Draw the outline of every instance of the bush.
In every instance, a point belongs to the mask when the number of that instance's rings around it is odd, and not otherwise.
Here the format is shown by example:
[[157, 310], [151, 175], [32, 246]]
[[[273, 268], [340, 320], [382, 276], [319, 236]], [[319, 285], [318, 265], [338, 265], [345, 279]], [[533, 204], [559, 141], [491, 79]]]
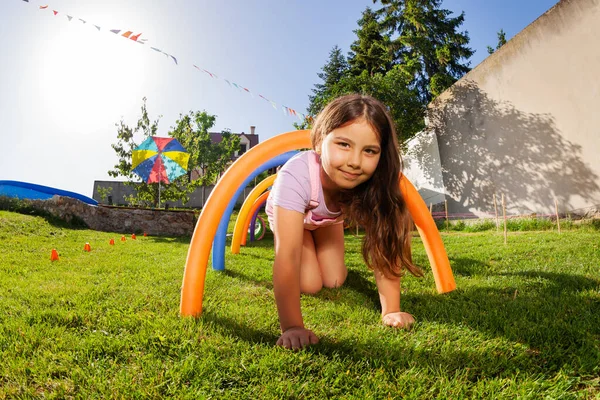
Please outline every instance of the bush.
[[87, 224], [78, 216], [74, 216], [68, 221], [60, 218], [44, 210], [37, 207], [29, 200], [4, 196], [0, 196], [0, 210], [8, 211], [28, 215], [41, 217], [45, 219], [50, 223], [57, 226], [76, 229], [81, 228], [88, 228]]
[[[439, 231], [446, 231], [469, 232], [471, 233], [495, 230], [496, 226], [495, 220], [491, 219], [479, 219], [459, 220], [449, 221], [448, 227], [445, 219], [436, 219], [435, 223]], [[512, 218], [507, 220], [507, 230], [512, 232], [517, 231], [545, 231], [557, 229], [556, 220], [551, 218], [542, 218], [530, 217], [528, 218]], [[560, 219], [561, 230], [580, 229], [587, 229], [600, 230], [600, 219], [591, 219], [586, 221], [574, 222], [570, 219]], [[500, 219], [500, 230], [503, 230], [503, 221]]]

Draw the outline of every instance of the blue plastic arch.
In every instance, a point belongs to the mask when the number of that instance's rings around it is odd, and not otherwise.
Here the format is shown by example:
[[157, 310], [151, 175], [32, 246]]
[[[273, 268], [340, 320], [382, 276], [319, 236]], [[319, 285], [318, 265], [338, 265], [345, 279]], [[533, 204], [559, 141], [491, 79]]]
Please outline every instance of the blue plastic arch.
[[212, 250], [213, 261], [212, 266], [213, 270], [223, 271], [225, 268], [224, 258], [225, 260], [226, 235], [228, 226], [233, 210], [238, 198], [242, 193], [245, 187], [257, 176], [264, 171], [282, 165], [299, 152], [297, 151], [289, 151], [273, 158], [262, 165], [249, 175], [243, 182], [232, 197], [220, 221], [215, 237], [213, 241]]

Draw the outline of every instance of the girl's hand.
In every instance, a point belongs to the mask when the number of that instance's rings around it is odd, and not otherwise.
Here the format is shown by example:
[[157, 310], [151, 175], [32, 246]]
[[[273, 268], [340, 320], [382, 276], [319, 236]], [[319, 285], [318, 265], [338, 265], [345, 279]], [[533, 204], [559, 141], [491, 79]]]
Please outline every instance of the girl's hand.
[[281, 346], [288, 349], [299, 350], [303, 348], [313, 344], [317, 344], [319, 340], [315, 334], [308, 329], [301, 327], [294, 327], [286, 330], [277, 341], [276, 345]]
[[382, 320], [385, 325], [390, 326], [397, 328], [410, 329], [415, 322], [414, 318], [411, 314], [404, 312], [392, 312], [383, 316]]

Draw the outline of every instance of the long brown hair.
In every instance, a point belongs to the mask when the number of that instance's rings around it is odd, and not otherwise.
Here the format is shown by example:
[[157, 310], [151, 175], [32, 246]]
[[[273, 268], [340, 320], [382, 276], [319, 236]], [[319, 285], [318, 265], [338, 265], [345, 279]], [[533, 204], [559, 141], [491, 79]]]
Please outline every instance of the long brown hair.
[[416, 276], [423, 276], [423, 272], [413, 264], [411, 252], [411, 235], [412, 221], [404, 199], [399, 188], [399, 178], [402, 166], [394, 124], [385, 106], [373, 97], [356, 94], [352, 94], [336, 98], [325, 107], [317, 117], [311, 132], [311, 142], [314, 150], [318, 149], [326, 135], [335, 129], [352, 121], [364, 119], [375, 131], [380, 141], [381, 151], [380, 160], [372, 177], [352, 190], [342, 191], [340, 195], [340, 203], [346, 219], [365, 228], [365, 235], [362, 245], [362, 255], [368, 267], [382, 272], [386, 276], [401, 276], [403, 267]]

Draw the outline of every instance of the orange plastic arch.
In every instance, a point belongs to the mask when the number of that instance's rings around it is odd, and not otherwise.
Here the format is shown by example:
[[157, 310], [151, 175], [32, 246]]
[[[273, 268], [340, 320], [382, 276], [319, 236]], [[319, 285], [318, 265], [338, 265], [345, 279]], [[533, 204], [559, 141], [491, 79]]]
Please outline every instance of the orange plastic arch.
[[266, 178], [257, 185], [249, 194], [243, 204], [237, 217], [232, 238], [231, 247], [231, 252], [237, 255], [240, 251], [240, 244], [245, 245], [246, 240], [245, 240], [248, 227], [246, 225], [246, 230], [243, 229], [244, 224], [253, 205], [256, 200], [266, 189], [272, 185], [276, 177], [276, 173]]
[[221, 218], [227, 206], [228, 200], [232, 198], [240, 185], [249, 175], [267, 161], [283, 153], [294, 150], [311, 147], [310, 138], [310, 131], [305, 130], [283, 133], [258, 144], [239, 158], [229, 167], [211, 193], [201, 213], [192, 236], [187, 256], [182, 286], [180, 312], [181, 316], [199, 316], [202, 311], [202, 300], [208, 261], [212, 244]]
[[[187, 256], [182, 287], [180, 310], [181, 316], [199, 316], [202, 311], [202, 300], [208, 261], [213, 240], [221, 218], [227, 206], [228, 200], [232, 198], [239, 186], [249, 174], [267, 161], [285, 152], [310, 147], [310, 130], [301, 130], [284, 133], [259, 144], [247, 152], [232, 164], [222, 177], [211, 193], [200, 215], [193, 234]], [[410, 212], [421, 235], [434, 275], [438, 292], [443, 293], [451, 291], [456, 287], [445, 249], [437, 228], [424, 202], [412, 184], [405, 177], [400, 180], [400, 186], [406, 200]]]
[[[251, 209], [244, 222], [243, 227], [243, 232], [248, 232], [249, 226], [251, 222], [253, 216], [256, 212], [266, 201], [269, 195], [270, 191], [266, 191], [254, 202]], [[241, 244], [245, 246], [246, 244], [246, 239], [248, 235], [244, 235], [242, 238]]]
[[399, 181], [401, 191], [406, 201], [408, 209], [420, 235], [431, 265], [437, 290], [440, 293], [446, 293], [456, 289], [455, 281], [441, 237], [436, 225], [424, 201], [412, 183], [402, 174]]

